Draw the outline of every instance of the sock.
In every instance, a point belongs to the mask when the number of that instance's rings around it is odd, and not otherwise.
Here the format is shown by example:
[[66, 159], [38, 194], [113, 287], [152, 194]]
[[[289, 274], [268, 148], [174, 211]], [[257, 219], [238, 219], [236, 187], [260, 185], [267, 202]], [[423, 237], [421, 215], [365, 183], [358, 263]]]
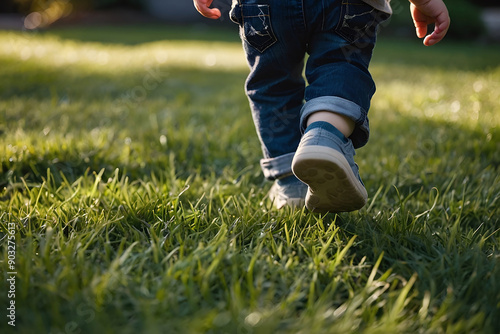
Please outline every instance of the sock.
[[331, 124], [327, 122], [322, 121], [318, 121], [310, 124], [306, 129], [304, 133], [304, 134], [311, 130], [316, 128], [320, 128], [329, 132], [333, 134], [343, 141], [344, 143], [348, 142], [347, 138], [334, 126]]

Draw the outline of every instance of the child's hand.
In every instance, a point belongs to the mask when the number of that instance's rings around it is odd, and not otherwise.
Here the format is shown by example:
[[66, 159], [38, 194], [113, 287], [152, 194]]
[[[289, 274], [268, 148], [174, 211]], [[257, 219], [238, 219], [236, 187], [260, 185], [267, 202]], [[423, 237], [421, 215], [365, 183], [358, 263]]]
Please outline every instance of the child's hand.
[[210, 8], [208, 7], [212, 4], [213, 0], [192, 0], [194, 1], [194, 5], [198, 12], [202, 15], [208, 18], [213, 19], [218, 19], [221, 17], [221, 13], [219, 9], [215, 8]]
[[[411, 4], [410, 8], [416, 30], [416, 33], [419, 38], [424, 38], [424, 45], [429, 46], [436, 44], [443, 39], [447, 32], [450, 24], [450, 19], [447, 8], [442, 0], [410, 0]], [[430, 23], [435, 25], [434, 31], [431, 34], [427, 35], [427, 27]]]

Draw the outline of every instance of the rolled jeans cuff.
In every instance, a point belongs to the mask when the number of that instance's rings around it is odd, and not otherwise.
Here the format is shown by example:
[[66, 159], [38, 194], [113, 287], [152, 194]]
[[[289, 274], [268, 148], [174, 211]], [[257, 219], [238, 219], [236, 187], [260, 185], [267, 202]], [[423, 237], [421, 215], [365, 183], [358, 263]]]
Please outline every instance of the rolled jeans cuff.
[[270, 180], [274, 180], [291, 175], [292, 173], [291, 165], [295, 152], [292, 152], [287, 154], [272, 158], [262, 159], [260, 161], [261, 168], [266, 179]]
[[369, 123], [366, 111], [357, 104], [349, 100], [340, 97], [332, 96], [324, 96], [320, 97], [314, 98], [306, 102], [301, 111], [300, 127], [303, 134], [307, 126], [307, 119], [312, 113], [320, 111], [329, 111], [346, 116], [355, 122], [355, 129], [349, 138], [352, 140], [354, 148], [358, 148], [363, 146], [367, 143], [369, 136]]

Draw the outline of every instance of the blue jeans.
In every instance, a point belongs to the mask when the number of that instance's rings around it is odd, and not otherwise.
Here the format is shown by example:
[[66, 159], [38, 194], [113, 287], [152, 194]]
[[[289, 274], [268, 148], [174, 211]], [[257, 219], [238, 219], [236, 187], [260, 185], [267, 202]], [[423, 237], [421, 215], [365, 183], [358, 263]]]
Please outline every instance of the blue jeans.
[[[262, 145], [264, 157], [260, 162], [265, 177], [271, 180], [291, 174], [291, 162], [306, 126], [307, 117], [313, 113], [321, 110], [330, 111], [347, 116], [355, 122], [355, 130], [350, 137], [355, 148], [365, 145], [369, 136], [369, 124], [367, 115], [375, 86], [368, 69], [376, 39], [377, 27], [390, 16], [381, 12], [360, 0], [234, 0], [230, 14], [231, 20], [240, 25], [240, 33], [250, 70], [245, 86], [257, 132]], [[307, 85], [303, 75], [304, 65]]]

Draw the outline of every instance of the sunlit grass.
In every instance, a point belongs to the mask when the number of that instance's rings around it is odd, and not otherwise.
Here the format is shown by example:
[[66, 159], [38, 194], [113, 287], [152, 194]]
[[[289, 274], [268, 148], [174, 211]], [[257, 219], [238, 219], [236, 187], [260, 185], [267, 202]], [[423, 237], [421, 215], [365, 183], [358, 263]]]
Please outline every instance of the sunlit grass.
[[[425, 120], [440, 121], [466, 127], [471, 130], [482, 128], [487, 134], [491, 129], [499, 127], [500, 122], [500, 115], [496, 110], [496, 103], [500, 98], [500, 84], [497, 79], [500, 74], [499, 67], [483, 72], [462, 71], [458, 69], [443, 70], [439, 68], [423, 73], [421, 69], [412, 70], [402, 65], [391, 67], [391, 72], [395, 77], [388, 81], [383, 80], [379, 81], [380, 91], [388, 93], [379, 95], [374, 100], [374, 107], [397, 110], [397, 114], [402, 114]], [[379, 66], [374, 66], [375, 73], [379, 72]], [[408, 97], [402, 102], [401, 96]]]
[[83, 70], [106, 73], [121, 73], [144, 69], [152, 65], [165, 65], [186, 68], [190, 68], [226, 70], [247, 69], [240, 44], [232, 42], [169, 40], [145, 43], [137, 45], [110, 45], [94, 42], [81, 43], [73, 40], [65, 40], [53, 35], [47, 34], [40, 35], [29, 33], [0, 32], [0, 36], [4, 44], [0, 49], [0, 56], [4, 59], [20, 60], [28, 63], [36, 63], [37, 66], [59, 70]]
[[[303, 211], [273, 210], [265, 195], [270, 185], [263, 180], [258, 166], [261, 153], [242, 86], [248, 71], [235, 31], [151, 27], [53, 29], [43, 33], [0, 32], [0, 213], [2, 238], [9, 222], [16, 224], [17, 327], [18, 332], [192, 333], [497, 333], [500, 329], [500, 265], [500, 189], [499, 98], [500, 68], [498, 47], [444, 43], [428, 50], [416, 42], [380, 40], [371, 69], [378, 86], [370, 113], [371, 141], [355, 155], [370, 196], [368, 206], [355, 213], [320, 216]], [[0, 254], [3, 274], [8, 256], [4, 246]], [[3, 319], [0, 323], [1, 333], [11, 329]], [[0, 294], [0, 305], [8, 305], [7, 295]], [[7, 279], [2, 273], [2, 292]]]

